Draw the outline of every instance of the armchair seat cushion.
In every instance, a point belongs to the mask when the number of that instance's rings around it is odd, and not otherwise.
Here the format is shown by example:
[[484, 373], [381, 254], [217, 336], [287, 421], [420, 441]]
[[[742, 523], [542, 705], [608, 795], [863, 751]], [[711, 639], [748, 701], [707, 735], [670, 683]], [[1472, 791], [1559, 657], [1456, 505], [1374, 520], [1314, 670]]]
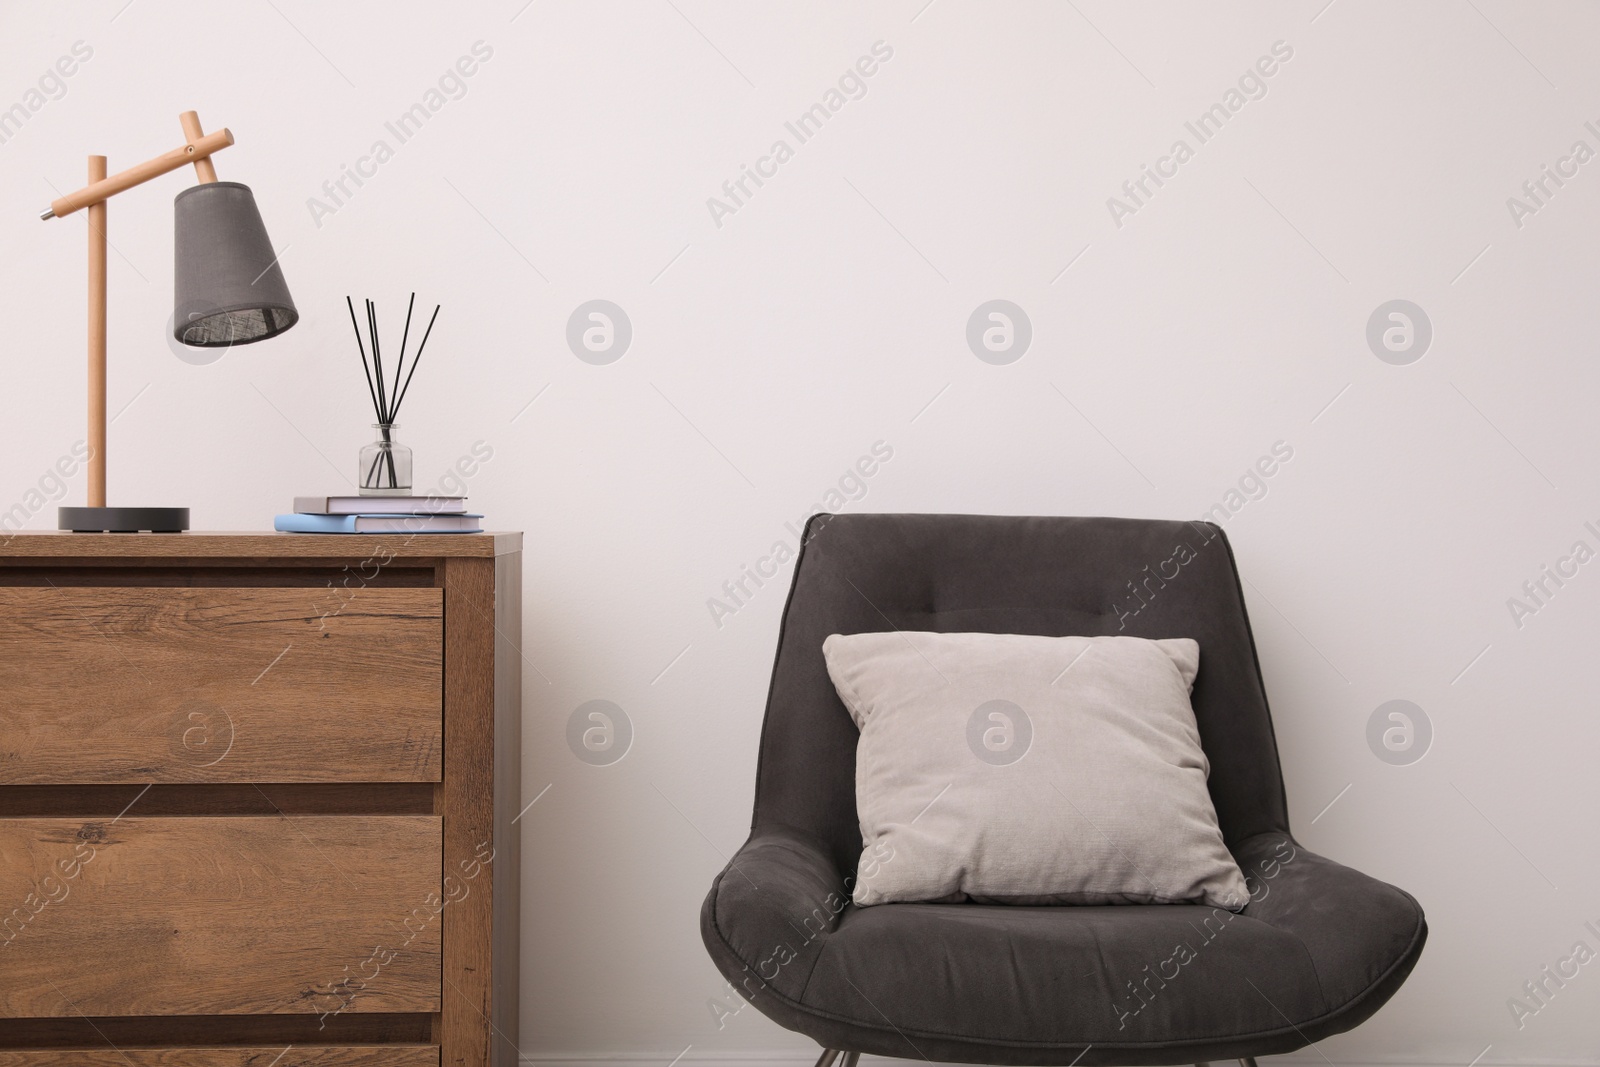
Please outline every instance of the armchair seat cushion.
[[1190, 1063], [1288, 1051], [1361, 1022], [1400, 985], [1420, 953], [1426, 930], [1420, 907], [1404, 892], [1306, 851], [1281, 832], [1243, 842], [1238, 857], [1248, 875], [1253, 900], [1240, 914], [1198, 905], [1020, 907], [969, 903], [847, 906], [841, 882], [819, 850], [769, 840], [739, 854], [706, 903], [703, 933], [725, 974], [745, 968], [744, 994], [767, 1014], [829, 1046], [904, 1058], [1011, 1064], [1157, 1064]]

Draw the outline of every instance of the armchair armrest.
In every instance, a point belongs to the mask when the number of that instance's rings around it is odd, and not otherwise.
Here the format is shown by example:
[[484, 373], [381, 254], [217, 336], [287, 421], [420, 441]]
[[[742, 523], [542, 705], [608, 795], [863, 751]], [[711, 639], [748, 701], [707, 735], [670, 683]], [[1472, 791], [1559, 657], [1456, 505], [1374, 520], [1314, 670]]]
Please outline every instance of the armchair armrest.
[[1233, 852], [1246, 878], [1251, 900], [1241, 914], [1295, 935], [1306, 948], [1316, 970], [1328, 1008], [1334, 1011], [1363, 995], [1372, 996], [1374, 1011], [1406, 977], [1421, 951], [1428, 929], [1419, 903], [1404, 891], [1309, 851], [1284, 832], [1268, 832], [1241, 841]]
[[844, 880], [827, 851], [813, 836], [787, 826], [775, 826], [758, 829], [717, 877], [701, 911], [702, 937], [722, 973], [749, 1000], [766, 988], [797, 1002], [822, 948], [851, 898]]

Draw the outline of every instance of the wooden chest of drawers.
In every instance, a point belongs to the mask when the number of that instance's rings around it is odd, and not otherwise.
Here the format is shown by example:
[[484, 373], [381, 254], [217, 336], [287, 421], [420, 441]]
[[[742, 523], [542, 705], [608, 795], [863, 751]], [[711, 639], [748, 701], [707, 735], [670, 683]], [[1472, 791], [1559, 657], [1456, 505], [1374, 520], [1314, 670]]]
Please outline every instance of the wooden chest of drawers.
[[239, 534], [117, 535], [21, 534], [0, 540], [0, 1067], [82, 1064], [145, 1067], [513, 1067], [517, 1062], [520, 674], [520, 535], [326, 536]]

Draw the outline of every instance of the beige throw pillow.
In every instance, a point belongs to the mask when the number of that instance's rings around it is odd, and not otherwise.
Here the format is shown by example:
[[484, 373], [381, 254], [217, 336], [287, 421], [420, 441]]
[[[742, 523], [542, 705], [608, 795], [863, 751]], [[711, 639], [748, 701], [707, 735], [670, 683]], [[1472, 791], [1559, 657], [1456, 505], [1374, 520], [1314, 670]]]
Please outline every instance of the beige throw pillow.
[[1224, 843], [1206, 785], [1209, 770], [1188, 696], [1199, 667], [1199, 645], [1190, 639], [1052, 637], [975, 633], [887, 632], [829, 636], [822, 646], [830, 676], [861, 732], [857, 752], [857, 804], [864, 849], [852, 895], [858, 905], [918, 901], [1030, 904], [1197, 903], [1237, 910], [1249, 900], [1244, 878]]

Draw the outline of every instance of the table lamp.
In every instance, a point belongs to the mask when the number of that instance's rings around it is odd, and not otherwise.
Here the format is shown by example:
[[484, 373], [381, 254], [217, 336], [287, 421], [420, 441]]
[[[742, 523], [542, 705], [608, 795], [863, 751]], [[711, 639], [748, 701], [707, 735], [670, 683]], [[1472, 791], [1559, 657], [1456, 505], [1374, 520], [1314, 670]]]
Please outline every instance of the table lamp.
[[219, 182], [210, 156], [236, 142], [228, 129], [206, 135], [194, 111], [179, 116], [186, 144], [107, 178], [105, 156], [88, 156], [88, 186], [54, 201], [39, 217], [49, 221], [88, 208], [88, 443], [90, 450], [86, 507], [60, 507], [57, 527], [78, 532], [180, 532], [189, 528], [188, 507], [106, 507], [107, 200], [111, 197], [192, 162], [201, 184], [179, 193], [175, 201], [176, 238], [174, 338], [182, 344], [197, 347], [228, 347], [270, 338], [292, 327], [299, 318], [250, 189], [241, 183]]

